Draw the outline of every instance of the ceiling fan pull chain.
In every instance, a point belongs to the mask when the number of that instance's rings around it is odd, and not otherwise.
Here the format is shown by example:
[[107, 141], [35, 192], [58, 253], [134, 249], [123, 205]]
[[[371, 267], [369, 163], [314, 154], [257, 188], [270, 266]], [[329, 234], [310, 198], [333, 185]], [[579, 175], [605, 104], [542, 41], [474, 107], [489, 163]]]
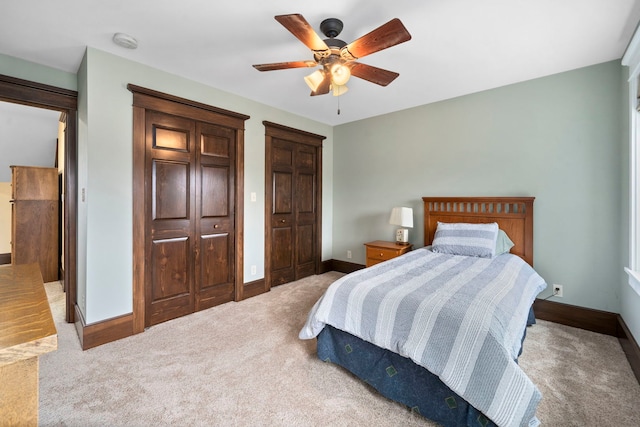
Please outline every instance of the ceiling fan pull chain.
[[338, 106], [337, 111], [337, 115], [340, 115], [340, 98], [338, 95], [337, 100]]

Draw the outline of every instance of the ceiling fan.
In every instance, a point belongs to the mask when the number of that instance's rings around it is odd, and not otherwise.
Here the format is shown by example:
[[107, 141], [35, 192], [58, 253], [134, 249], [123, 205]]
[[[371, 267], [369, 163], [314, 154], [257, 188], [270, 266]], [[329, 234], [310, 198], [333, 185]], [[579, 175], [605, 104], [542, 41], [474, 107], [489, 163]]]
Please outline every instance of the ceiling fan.
[[275, 15], [276, 20], [313, 51], [313, 60], [309, 60], [252, 65], [259, 71], [267, 71], [321, 66], [322, 67], [304, 78], [311, 90], [311, 96], [326, 94], [332, 90], [334, 96], [343, 95], [348, 89], [346, 85], [351, 75], [385, 87], [400, 75], [398, 73], [357, 62], [357, 59], [410, 40], [411, 36], [399, 19], [393, 19], [354, 41], [348, 44], [341, 40], [336, 38], [343, 29], [343, 22], [336, 18], [329, 18], [322, 21], [319, 28], [328, 39], [323, 40], [313, 29], [301, 14]]

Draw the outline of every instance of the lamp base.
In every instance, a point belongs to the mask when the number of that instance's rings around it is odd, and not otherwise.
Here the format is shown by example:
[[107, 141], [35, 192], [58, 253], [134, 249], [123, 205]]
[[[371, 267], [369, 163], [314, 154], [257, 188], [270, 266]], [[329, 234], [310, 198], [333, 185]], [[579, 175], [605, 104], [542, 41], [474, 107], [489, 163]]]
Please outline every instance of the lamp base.
[[407, 245], [409, 244], [408, 239], [408, 229], [398, 229], [396, 232], [396, 243], [402, 245]]

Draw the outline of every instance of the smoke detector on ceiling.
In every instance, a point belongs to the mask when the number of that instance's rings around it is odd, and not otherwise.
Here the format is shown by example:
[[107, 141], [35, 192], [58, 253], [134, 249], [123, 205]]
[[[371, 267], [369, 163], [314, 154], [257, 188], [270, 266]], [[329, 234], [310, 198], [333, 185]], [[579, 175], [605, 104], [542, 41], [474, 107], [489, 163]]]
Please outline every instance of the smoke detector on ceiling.
[[136, 49], [138, 45], [137, 40], [133, 37], [127, 34], [123, 33], [115, 33], [113, 37], [113, 42], [118, 45], [125, 48], [130, 49]]

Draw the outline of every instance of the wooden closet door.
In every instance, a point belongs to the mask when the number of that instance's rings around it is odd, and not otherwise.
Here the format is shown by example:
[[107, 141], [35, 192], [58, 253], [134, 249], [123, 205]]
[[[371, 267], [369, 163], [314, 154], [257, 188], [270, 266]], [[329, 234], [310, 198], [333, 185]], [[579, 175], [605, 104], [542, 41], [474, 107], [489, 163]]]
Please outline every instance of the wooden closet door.
[[320, 266], [321, 251], [322, 157], [322, 142], [325, 137], [274, 123], [265, 121], [265, 180], [266, 184], [265, 205], [265, 291], [271, 287], [303, 278], [318, 273]]
[[126, 86], [133, 94], [133, 149], [133, 220], [133, 332], [142, 333], [146, 327], [227, 301], [242, 299], [244, 290], [242, 264], [243, 241], [244, 141], [244, 124], [248, 116], [130, 84]]
[[295, 188], [295, 143], [273, 138], [271, 146], [271, 157], [272, 211], [270, 215], [271, 239], [271, 255], [269, 260], [272, 286], [290, 282], [295, 280], [295, 260], [294, 256], [295, 246], [295, 218], [294, 209], [296, 193]]
[[196, 216], [196, 180], [194, 167], [197, 147], [195, 121], [153, 111], [147, 111], [146, 120], [146, 161], [147, 179], [145, 185], [146, 237], [145, 290], [145, 325], [149, 326], [193, 312], [195, 305], [194, 278], [194, 256], [195, 248], [194, 235]]
[[195, 262], [196, 294], [196, 310], [208, 308], [215, 305], [234, 300], [235, 296], [235, 278], [234, 269], [235, 249], [234, 181], [235, 148], [236, 130], [211, 124], [198, 123], [197, 128], [199, 147], [197, 163], [199, 168], [197, 189], [198, 199], [196, 228], [199, 240], [197, 246]]
[[316, 147], [273, 138], [271, 147], [272, 193], [271, 234], [271, 257], [270, 262], [271, 282], [274, 286], [303, 278], [315, 274], [317, 262], [317, 175], [317, 154]]
[[317, 247], [317, 207], [316, 203], [317, 197], [317, 154], [316, 147], [296, 143], [294, 180], [295, 184], [295, 199], [294, 203], [295, 221], [295, 280], [310, 276], [316, 273]]

